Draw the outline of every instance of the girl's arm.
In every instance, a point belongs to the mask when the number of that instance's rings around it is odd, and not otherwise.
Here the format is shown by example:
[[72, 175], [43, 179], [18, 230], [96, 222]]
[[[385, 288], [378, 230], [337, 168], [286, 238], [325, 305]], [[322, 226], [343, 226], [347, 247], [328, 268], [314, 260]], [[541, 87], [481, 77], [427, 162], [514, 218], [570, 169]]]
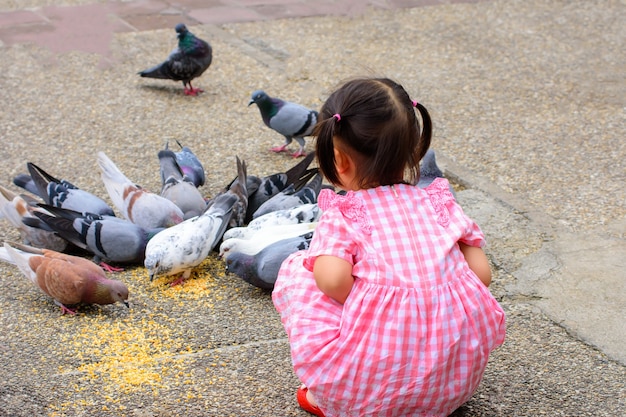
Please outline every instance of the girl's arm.
[[460, 248], [470, 268], [486, 286], [489, 286], [491, 282], [491, 269], [487, 258], [482, 248], [470, 246], [466, 244], [459, 242]]
[[326, 255], [316, 257], [313, 269], [314, 278], [318, 287], [323, 293], [332, 298], [341, 304], [343, 304], [348, 296], [354, 283], [354, 279], [352, 275], [352, 265], [343, 259], [334, 256]]

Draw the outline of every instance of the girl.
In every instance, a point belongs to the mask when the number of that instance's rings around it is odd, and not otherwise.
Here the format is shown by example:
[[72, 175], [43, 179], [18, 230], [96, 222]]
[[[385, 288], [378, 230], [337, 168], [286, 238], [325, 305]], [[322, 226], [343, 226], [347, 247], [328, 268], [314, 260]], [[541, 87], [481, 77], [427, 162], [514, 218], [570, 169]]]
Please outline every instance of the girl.
[[[490, 267], [483, 251], [484, 236], [478, 226], [466, 216], [451, 194], [447, 180], [439, 178], [423, 190], [415, 186], [419, 176], [419, 162], [429, 148], [431, 139], [431, 119], [425, 107], [411, 100], [403, 87], [390, 79], [354, 79], [339, 87], [324, 104], [314, 134], [317, 138], [316, 151], [320, 169], [329, 182], [347, 191], [345, 197], [326, 189], [320, 193], [318, 202], [323, 212], [309, 249], [293, 254], [282, 264], [273, 294], [273, 300], [288, 334], [294, 368], [303, 385], [296, 394], [302, 408], [318, 416], [447, 416], [469, 399], [481, 380], [490, 352], [503, 343], [505, 332], [504, 313], [487, 288], [491, 279]], [[419, 111], [422, 127], [415, 111]]]

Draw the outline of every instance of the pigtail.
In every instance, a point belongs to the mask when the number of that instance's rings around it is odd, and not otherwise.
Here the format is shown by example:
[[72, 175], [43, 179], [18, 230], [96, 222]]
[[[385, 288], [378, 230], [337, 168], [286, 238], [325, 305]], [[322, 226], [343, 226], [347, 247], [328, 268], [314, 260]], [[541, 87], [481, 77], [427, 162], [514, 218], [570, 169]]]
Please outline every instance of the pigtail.
[[321, 172], [328, 181], [333, 184], [337, 184], [340, 182], [338, 173], [336, 172], [333, 139], [336, 133], [338, 120], [335, 116], [328, 117], [324, 108], [319, 114], [326, 117], [318, 122], [312, 135], [316, 137], [316, 153], [318, 161], [318, 165]]
[[422, 127], [420, 137], [420, 143], [418, 147], [419, 151], [419, 157], [418, 162], [422, 159], [430, 147], [432, 135], [432, 122], [429, 113], [425, 107], [420, 103], [416, 101], [413, 101], [414, 106], [418, 111], [422, 120]]

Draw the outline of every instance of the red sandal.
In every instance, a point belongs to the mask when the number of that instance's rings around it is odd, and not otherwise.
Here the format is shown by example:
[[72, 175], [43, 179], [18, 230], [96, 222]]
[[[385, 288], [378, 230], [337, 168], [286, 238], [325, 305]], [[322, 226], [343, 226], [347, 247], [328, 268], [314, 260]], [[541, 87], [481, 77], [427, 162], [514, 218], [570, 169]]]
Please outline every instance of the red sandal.
[[300, 407], [304, 410], [316, 416], [321, 417], [325, 417], [324, 413], [322, 412], [320, 408], [311, 404], [307, 399], [308, 388], [303, 385], [297, 389], [297, 400]]

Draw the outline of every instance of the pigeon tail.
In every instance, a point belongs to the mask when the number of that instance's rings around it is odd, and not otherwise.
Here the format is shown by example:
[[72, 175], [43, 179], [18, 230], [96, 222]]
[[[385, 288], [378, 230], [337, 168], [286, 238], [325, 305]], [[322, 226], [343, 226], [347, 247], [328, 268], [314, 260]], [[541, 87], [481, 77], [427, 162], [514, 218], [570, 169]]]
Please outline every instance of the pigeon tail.
[[13, 183], [17, 186], [26, 190], [35, 195], [39, 196], [39, 191], [33, 180], [31, 176], [27, 174], [19, 174], [13, 178]]
[[[29, 254], [25, 252], [20, 253], [5, 241], [4, 246], [5, 254], [4, 252], [0, 254], [0, 257], [5, 260], [16, 265], [25, 276], [35, 285], [37, 285], [37, 276], [32, 270], [29, 264], [29, 258], [36, 254]], [[15, 243], [11, 243], [16, 247], [21, 246]]]

